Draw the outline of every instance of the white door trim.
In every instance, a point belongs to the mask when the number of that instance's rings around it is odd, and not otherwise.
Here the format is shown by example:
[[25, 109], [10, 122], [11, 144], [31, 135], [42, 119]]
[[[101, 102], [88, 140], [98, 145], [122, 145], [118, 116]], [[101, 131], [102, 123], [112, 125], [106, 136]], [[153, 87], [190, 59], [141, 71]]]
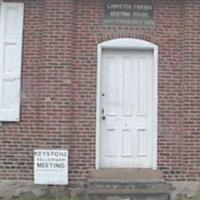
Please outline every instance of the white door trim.
[[158, 135], [157, 131], [158, 129], [158, 46], [152, 43], [143, 40], [127, 38], [121, 38], [117, 39], [106, 41], [102, 43], [98, 44], [97, 51], [97, 86], [96, 107], [96, 169], [99, 169], [100, 163], [100, 150], [99, 143], [100, 145], [101, 115], [101, 77], [102, 57], [102, 53], [103, 49], [122, 49], [143, 50], [153, 50], [153, 61], [154, 87], [153, 91], [154, 97], [153, 108], [154, 112], [153, 123], [153, 146], [152, 153], [153, 151], [152, 160], [152, 167], [153, 169], [157, 169], [157, 153], [158, 147], [157, 149]]

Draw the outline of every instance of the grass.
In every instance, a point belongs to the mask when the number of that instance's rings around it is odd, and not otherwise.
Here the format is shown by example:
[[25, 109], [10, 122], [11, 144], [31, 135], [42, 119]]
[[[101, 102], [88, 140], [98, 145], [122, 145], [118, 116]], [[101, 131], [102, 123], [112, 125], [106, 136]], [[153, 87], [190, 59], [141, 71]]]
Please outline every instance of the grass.
[[180, 200], [200, 200], [200, 196], [193, 196], [195, 197], [183, 198]]
[[80, 198], [74, 197], [36, 197], [33, 195], [24, 195], [22, 196], [17, 198], [17, 197], [10, 199], [1, 199], [4, 200], [81, 200]]
[[[68, 197], [51, 197], [53, 196], [49, 197], [45, 196], [46, 197], [35, 197], [34, 195], [26, 194], [18, 198], [10, 199], [1, 199], [4, 200], [86, 200], [88, 199], [83, 197], [79, 197], [79, 198], [74, 196]], [[200, 196], [196, 196], [192, 197], [186, 197], [180, 198], [177, 200], [200, 200]]]

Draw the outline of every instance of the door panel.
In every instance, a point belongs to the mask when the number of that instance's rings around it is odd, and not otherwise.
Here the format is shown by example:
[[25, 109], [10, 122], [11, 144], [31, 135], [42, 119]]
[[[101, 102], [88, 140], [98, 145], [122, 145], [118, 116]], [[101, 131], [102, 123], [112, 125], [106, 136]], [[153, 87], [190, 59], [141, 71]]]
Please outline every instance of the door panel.
[[134, 167], [139, 168], [148, 168], [152, 167], [152, 150], [153, 140], [152, 135], [153, 99], [153, 51], [127, 50], [103, 50], [102, 75], [101, 86], [102, 90], [101, 103], [102, 114], [100, 140], [100, 167], [105, 168], [130, 168]]

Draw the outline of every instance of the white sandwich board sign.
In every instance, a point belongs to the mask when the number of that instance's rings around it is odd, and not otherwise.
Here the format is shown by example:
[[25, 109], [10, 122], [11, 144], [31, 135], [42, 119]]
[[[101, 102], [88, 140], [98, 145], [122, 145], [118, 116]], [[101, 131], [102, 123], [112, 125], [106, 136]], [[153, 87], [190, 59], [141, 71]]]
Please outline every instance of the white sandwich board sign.
[[34, 182], [35, 184], [54, 185], [68, 185], [68, 150], [34, 150]]

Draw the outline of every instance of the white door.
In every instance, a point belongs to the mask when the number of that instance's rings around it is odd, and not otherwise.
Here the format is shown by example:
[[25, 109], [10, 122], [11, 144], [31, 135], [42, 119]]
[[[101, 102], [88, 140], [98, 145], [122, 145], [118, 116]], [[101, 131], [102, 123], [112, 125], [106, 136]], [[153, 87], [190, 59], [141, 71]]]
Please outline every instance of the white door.
[[154, 96], [153, 89], [153, 51], [149, 50], [103, 50], [102, 59], [101, 98], [101, 120], [100, 143], [100, 168], [152, 168], [153, 164], [152, 158], [153, 150], [153, 118], [154, 114], [153, 105]]

